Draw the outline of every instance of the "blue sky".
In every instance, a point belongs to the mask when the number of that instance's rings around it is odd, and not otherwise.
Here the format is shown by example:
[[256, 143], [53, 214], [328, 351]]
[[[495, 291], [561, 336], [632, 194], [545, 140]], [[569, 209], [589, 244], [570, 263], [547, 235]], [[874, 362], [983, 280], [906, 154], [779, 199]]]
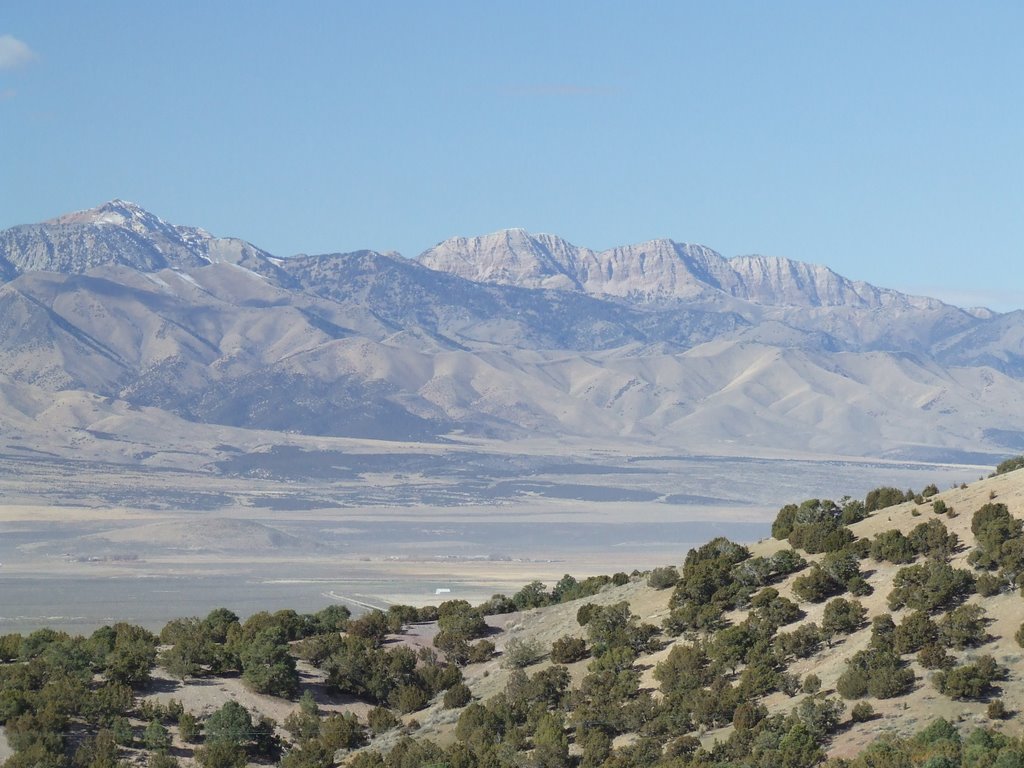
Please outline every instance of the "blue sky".
[[727, 256], [759, 252], [828, 265], [846, 276], [970, 305], [1024, 308], [1024, 4], [1017, 2], [571, 2], [140, 2], [11, 0], [0, 18], [0, 227], [40, 220], [118, 197], [133, 200], [170, 221], [246, 238], [279, 255], [360, 249], [397, 250], [410, 257], [448, 236], [479, 234], [510, 226], [558, 234], [595, 249], [660, 237], [706, 244]]

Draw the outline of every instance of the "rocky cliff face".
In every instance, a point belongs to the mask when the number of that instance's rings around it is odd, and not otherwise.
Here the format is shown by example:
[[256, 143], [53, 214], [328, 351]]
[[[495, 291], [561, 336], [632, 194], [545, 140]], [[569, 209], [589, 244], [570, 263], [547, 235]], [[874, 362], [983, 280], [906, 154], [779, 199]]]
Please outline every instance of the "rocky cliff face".
[[591, 252], [577, 247], [554, 235], [532, 235], [521, 229], [509, 229], [478, 237], [458, 237], [447, 240], [421, 254], [418, 260], [423, 266], [472, 281], [532, 288], [545, 288], [567, 290], [584, 290], [578, 276], [582, 267], [592, 256]]
[[846, 279], [826, 267], [779, 258], [756, 255], [727, 259], [705, 246], [662, 239], [600, 251], [577, 247], [553, 235], [532, 235], [518, 228], [473, 238], [451, 238], [424, 252], [417, 261], [427, 267], [479, 282], [585, 292], [597, 296], [618, 297], [640, 302], [713, 300], [721, 294], [760, 305], [779, 307], [848, 307], [855, 308], [898, 307], [934, 310], [942, 305], [936, 300], [909, 296]]

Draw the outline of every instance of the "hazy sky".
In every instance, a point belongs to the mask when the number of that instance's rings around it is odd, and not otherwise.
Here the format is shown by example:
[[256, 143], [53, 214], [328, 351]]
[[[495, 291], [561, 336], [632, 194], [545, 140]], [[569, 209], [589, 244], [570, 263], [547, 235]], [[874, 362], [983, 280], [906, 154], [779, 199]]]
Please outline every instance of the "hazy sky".
[[637, 2], [253, 2], [141, 2], [8, 0], [0, 13], [0, 227], [40, 220], [118, 197], [130, 199], [171, 221], [245, 238], [279, 255], [374, 248], [412, 255], [449, 236], [479, 234], [511, 226], [559, 234], [580, 245], [601, 248], [659, 237], [706, 244], [727, 256], [759, 252], [826, 264], [849, 277], [971, 305], [1024, 308], [1024, 2]]

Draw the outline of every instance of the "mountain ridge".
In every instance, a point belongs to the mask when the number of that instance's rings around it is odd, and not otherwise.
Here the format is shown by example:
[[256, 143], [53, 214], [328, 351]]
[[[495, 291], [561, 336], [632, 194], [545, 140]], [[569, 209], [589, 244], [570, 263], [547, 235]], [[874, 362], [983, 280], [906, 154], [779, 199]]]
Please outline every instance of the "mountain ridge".
[[534, 434], [626, 439], [732, 451], [737, 440], [752, 450], [803, 449], [863, 456], [930, 456], [953, 450], [992, 454], [1024, 438], [1024, 423], [1011, 405], [1024, 399], [1024, 313], [980, 314], [847, 279], [826, 268], [762, 255], [726, 259], [709, 248], [664, 239], [597, 252], [520, 229], [445, 241], [414, 260], [377, 251], [276, 257], [244, 241], [169, 223], [133, 204], [120, 201], [0, 232], [0, 365], [11, 380], [46, 392], [81, 391], [167, 411], [192, 422], [327, 435], [433, 440], [454, 432], [499, 438]]
[[[538, 288], [571, 289], [619, 297], [694, 298], [701, 293], [697, 281], [732, 296], [762, 303], [770, 297], [805, 306], [837, 306], [854, 304], [876, 307], [884, 302], [899, 303], [899, 297], [918, 308], [950, 306], [936, 299], [906, 294], [843, 277], [826, 266], [759, 254], [725, 257], [707, 246], [660, 238], [598, 251], [575, 245], [553, 233], [530, 233], [522, 228], [508, 228], [484, 235], [448, 238], [411, 259], [436, 271], [447, 272], [474, 281]], [[143, 240], [132, 243], [130, 235], [119, 243], [125, 251], [145, 245], [163, 257], [128, 265], [142, 268], [193, 267], [217, 261], [280, 264], [290, 257], [277, 257], [238, 238], [217, 238], [201, 228], [171, 224], [133, 202], [115, 198], [96, 207], [57, 216], [41, 223], [19, 225], [0, 232], [0, 250], [7, 264], [20, 271], [80, 271], [104, 262], [49, 261], [13, 238], [17, 234], [44, 234], [47, 230], [103, 228], [113, 232], [134, 234]], [[51, 258], [63, 251], [87, 250], [96, 244], [49, 241]], [[99, 257], [116, 258], [116, 253], [100, 248]], [[647, 261], [656, 265], [652, 274], [647, 271]], [[639, 280], [631, 279], [633, 269], [638, 271]]]
[[733, 297], [770, 305], [879, 307], [885, 305], [905, 305], [917, 308], [936, 308], [945, 304], [933, 298], [913, 296], [848, 279], [825, 266], [765, 255], [743, 255], [726, 258], [706, 246], [679, 242], [664, 238], [599, 251], [575, 246], [554, 234], [533, 235], [518, 227], [472, 238], [458, 237], [446, 240], [420, 254], [416, 261], [435, 270], [449, 272], [474, 281], [573, 290], [642, 300], [707, 298], [708, 287]]

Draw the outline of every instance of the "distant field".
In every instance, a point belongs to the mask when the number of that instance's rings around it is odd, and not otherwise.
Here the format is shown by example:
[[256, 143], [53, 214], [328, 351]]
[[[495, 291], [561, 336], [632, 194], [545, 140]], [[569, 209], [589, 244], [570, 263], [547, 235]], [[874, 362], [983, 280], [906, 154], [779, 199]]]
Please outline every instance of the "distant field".
[[[932, 481], [943, 487], [978, 477], [986, 468], [892, 463], [667, 456], [562, 458], [526, 454], [502, 463], [499, 456], [479, 454], [470, 465], [459, 465], [449, 457], [418, 456], [416, 463], [404, 455], [360, 459], [359, 471], [344, 479], [221, 475], [83, 472], [62, 483], [59, 469], [47, 486], [42, 469], [19, 477], [15, 463], [0, 463], [0, 486], [6, 499], [23, 503], [0, 506], [0, 633], [30, 631], [43, 625], [84, 632], [121, 619], [157, 629], [169, 618], [226, 606], [243, 616], [262, 609], [316, 610], [333, 601], [346, 600], [353, 609], [396, 602], [424, 604], [457, 597], [479, 602], [497, 592], [511, 593], [535, 578], [550, 584], [566, 572], [579, 576], [647, 568], [680, 561], [689, 548], [718, 535], [749, 542], [767, 534], [770, 519], [781, 504], [814, 496], [861, 495], [881, 483], [920, 488]], [[296, 457], [288, 456], [279, 470], [294, 473]], [[404, 481], [396, 471], [402, 465], [417, 470]]]

